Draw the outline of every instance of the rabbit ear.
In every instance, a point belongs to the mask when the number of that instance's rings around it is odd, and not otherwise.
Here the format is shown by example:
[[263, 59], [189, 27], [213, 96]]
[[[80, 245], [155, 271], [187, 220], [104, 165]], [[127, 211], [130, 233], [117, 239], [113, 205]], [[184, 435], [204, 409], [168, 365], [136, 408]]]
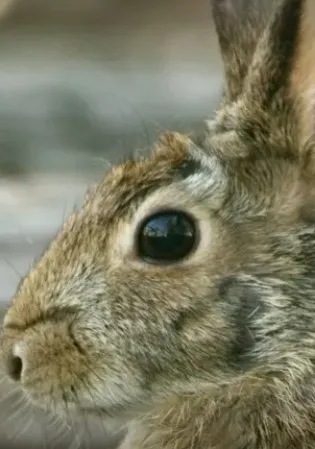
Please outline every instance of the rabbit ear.
[[298, 61], [295, 61], [297, 50], [301, 42], [302, 21], [302, 17], [307, 0], [281, 0], [274, 11], [268, 24], [264, 30], [256, 48], [255, 53], [244, 84], [243, 95], [248, 97], [252, 102], [253, 98], [258, 104], [265, 107], [270, 105], [274, 99], [275, 95], [289, 85], [291, 76]]
[[249, 109], [253, 104], [262, 111], [268, 111], [274, 115], [283, 113], [289, 107], [294, 105], [297, 113], [293, 120], [297, 121], [299, 145], [301, 145], [301, 140], [309, 140], [312, 122], [312, 110], [315, 106], [315, 0], [282, 0], [275, 10], [268, 25], [265, 29], [257, 46], [243, 86], [243, 100]]
[[[225, 43], [227, 47], [225, 54], [227, 68], [229, 66], [228, 57], [233, 62], [233, 54], [238, 55], [239, 61], [236, 65], [238, 72], [238, 78], [243, 80], [236, 101], [225, 103], [209, 126], [210, 134], [216, 134], [213, 143], [217, 137], [221, 146], [223, 137], [228, 142], [224, 147], [234, 148], [237, 154], [242, 154], [235, 142], [237, 138], [244, 147], [244, 155], [251, 151], [261, 152], [265, 155], [274, 152], [310, 155], [310, 144], [315, 132], [315, 0], [279, 0], [273, 4], [263, 28], [258, 24], [260, 31], [259, 38], [254, 46], [253, 41], [253, 34], [249, 34], [249, 44], [254, 50], [245, 63], [245, 45], [236, 48], [244, 48], [238, 53], [233, 53], [233, 44], [228, 42], [227, 37]], [[218, 21], [218, 13], [223, 14], [221, 4], [228, 5], [233, 9], [234, 0], [213, 0], [218, 27], [227, 28], [228, 24], [223, 17]], [[236, 93], [232, 73], [233, 68], [229, 67], [227, 75], [229, 76], [228, 85], [233, 97]], [[246, 27], [244, 27], [244, 44], [246, 40]], [[224, 45], [224, 30], [220, 40]], [[249, 62], [244, 75], [244, 66]], [[237, 6], [240, 0], [236, 0]]]
[[212, 0], [212, 10], [213, 18], [217, 34], [225, 71], [226, 89], [225, 93], [227, 100], [231, 101], [235, 100], [242, 90], [242, 85], [255, 50], [256, 45], [263, 28], [265, 21], [265, 17], [270, 10], [269, 5], [273, 0], [266, 0], [263, 2], [260, 0]]

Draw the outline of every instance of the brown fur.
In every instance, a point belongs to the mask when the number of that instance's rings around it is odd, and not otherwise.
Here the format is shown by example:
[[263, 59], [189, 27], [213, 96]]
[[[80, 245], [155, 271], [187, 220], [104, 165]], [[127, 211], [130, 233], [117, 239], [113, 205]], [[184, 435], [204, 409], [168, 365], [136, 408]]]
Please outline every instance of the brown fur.
[[[240, 0], [213, 0], [213, 11], [226, 73], [226, 89], [223, 101], [211, 123], [203, 147], [199, 149], [188, 136], [166, 134], [147, 158], [127, 161], [111, 169], [102, 182], [89, 192], [82, 208], [68, 218], [42, 257], [31, 269], [19, 286], [5, 319], [2, 343], [4, 358], [14, 378], [14, 356], [22, 359], [21, 386], [34, 402], [56, 408], [62, 414], [71, 402], [79, 409], [93, 411], [128, 421], [129, 432], [122, 447], [136, 449], [310, 449], [315, 447], [315, 194], [313, 108], [315, 50], [311, 38], [315, 21], [309, 19], [314, 10], [311, 0], [287, 0], [268, 2], [263, 16], [260, 2], [251, 1], [251, 10]], [[150, 214], [169, 207], [189, 212], [199, 225], [200, 244], [189, 257], [173, 265], [149, 264], [138, 257], [134, 242], [139, 223]]]

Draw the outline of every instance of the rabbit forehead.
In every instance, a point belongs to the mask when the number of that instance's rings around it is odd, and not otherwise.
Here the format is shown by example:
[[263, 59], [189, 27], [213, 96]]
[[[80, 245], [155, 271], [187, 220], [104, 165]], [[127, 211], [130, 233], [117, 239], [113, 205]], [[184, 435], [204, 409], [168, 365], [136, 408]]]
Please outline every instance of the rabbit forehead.
[[106, 220], [115, 221], [125, 217], [130, 211], [134, 211], [148, 196], [163, 187], [167, 187], [171, 189], [173, 184], [183, 183], [186, 187], [191, 186], [191, 190], [199, 193], [211, 189], [211, 184], [222, 175], [221, 165], [216, 158], [211, 156], [198, 147], [185, 135], [175, 133], [165, 135], [147, 157], [134, 160], [130, 159], [113, 167], [101, 183], [97, 186], [87, 195], [83, 210], [87, 218], [106, 215]]

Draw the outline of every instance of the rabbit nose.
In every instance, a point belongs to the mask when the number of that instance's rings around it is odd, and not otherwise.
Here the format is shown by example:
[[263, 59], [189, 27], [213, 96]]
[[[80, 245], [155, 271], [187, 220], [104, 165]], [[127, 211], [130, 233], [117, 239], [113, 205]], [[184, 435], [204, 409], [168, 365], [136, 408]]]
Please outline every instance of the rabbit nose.
[[21, 380], [22, 371], [25, 366], [25, 355], [21, 344], [16, 344], [13, 348], [11, 353], [7, 356], [6, 363], [6, 370], [8, 375], [12, 380], [17, 382]]

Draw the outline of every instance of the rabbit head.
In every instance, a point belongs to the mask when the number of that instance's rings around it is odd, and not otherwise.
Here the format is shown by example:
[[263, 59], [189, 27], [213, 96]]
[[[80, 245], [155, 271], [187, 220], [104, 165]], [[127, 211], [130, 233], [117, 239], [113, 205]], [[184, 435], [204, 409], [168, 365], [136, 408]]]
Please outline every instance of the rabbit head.
[[[315, 211], [314, 111], [315, 105], [315, 9], [313, 0], [284, 0], [263, 9], [259, 1], [213, 0], [213, 13], [225, 69], [225, 90], [222, 102], [209, 124], [204, 142], [197, 146], [190, 137], [174, 133], [165, 134], [147, 157], [126, 161], [112, 168], [101, 182], [88, 193], [83, 205], [67, 219], [43, 255], [31, 268], [19, 286], [4, 321], [2, 348], [9, 375], [18, 382], [34, 402], [62, 410], [70, 403], [83, 410], [98, 410], [109, 416], [133, 416], [149, 409], [155, 401], [183, 394], [198, 395], [199, 390], [212, 387], [216, 393], [242, 379], [281, 380], [284, 394], [309, 373], [314, 373], [315, 341], [314, 325]], [[303, 402], [315, 405], [315, 388]], [[276, 407], [270, 399], [270, 409], [282, 414], [278, 400]], [[234, 445], [212, 447], [240, 447], [234, 431]], [[298, 420], [291, 403], [290, 416]], [[235, 402], [226, 409], [232, 413]]]

